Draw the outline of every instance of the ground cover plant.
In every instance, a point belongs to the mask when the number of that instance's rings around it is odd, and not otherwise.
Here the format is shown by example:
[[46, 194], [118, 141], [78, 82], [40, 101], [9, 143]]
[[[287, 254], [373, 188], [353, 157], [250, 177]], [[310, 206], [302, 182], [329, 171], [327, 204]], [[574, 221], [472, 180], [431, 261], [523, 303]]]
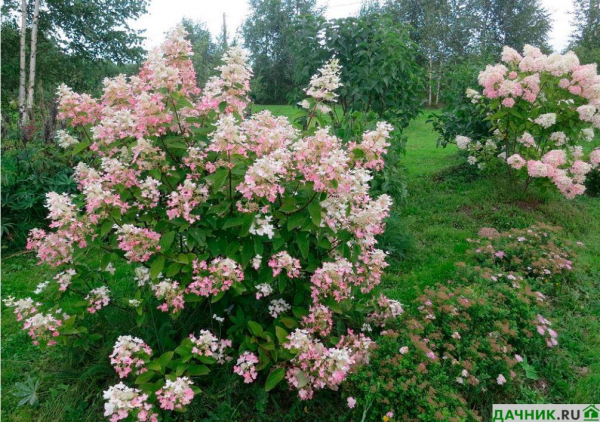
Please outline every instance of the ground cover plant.
[[586, 174], [600, 164], [600, 149], [594, 149], [587, 155], [583, 145], [594, 140], [594, 128], [600, 128], [600, 114], [597, 109], [600, 104], [600, 80], [596, 64], [581, 65], [575, 53], [545, 55], [537, 48], [526, 44], [522, 55], [510, 47], [504, 47], [502, 54], [502, 64], [489, 65], [479, 75], [478, 82], [483, 88], [482, 93], [468, 88], [466, 95], [481, 108], [485, 119], [489, 120], [492, 136], [473, 139], [459, 134], [455, 140], [457, 147], [468, 151], [468, 162], [481, 168], [502, 165], [506, 170], [511, 181], [526, 190], [532, 182], [544, 186], [553, 185], [569, 199], [585, 192]]

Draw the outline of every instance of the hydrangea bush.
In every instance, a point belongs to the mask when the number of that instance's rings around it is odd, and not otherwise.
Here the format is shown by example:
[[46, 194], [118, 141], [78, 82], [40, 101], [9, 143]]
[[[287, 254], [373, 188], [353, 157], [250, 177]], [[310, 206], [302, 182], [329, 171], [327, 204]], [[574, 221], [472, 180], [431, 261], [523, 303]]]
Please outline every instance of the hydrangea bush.
[[600, 148], [593, 149], [588, 156], [586, 143], [593, 142], [595, 135], [594, 130], [600, 127], [600, 80], [596, 64], [581, 65], [577, 56], [573, 53], [545, 55], [537, 48], [526, 45], [522, 55], [508, 47], [503, 48], [501, 64], [489, 65], [479, 75], [478, 80], [483, 89], [481, 93], [471, 89], [467, 89], [467, 96], [483, 110], [490, 122], [493, 137], [477, 139], [457, 135], [455, 142], [458, 148], [468, 151], [468, 162], [481, 168], [503, 164], [511, 180], [527, 189], [533, 181], [542, 185], [553, 185], [566, 197], [571, 199], [584, 193], [586, 174], [600, 165]]
[[[248, 101], [250, 70], [243, 51], [233, 47], [224, 56], [219, 76], [211, 78], [202, 91], [196, 86], [190, 45], [181, 27], [171, 32], [163, 45], [151, 53], [137, 76], [107, 79], [101, 99], [75, 93], [66, 86], [59, 87], [59, 116], [69, 123], [59, 142], [83, 159], [74, 171], [80, 195], [50, 193], [47, 197], [51, 231], [32, 230], [27, 248], [36, 251], [41, 263], [55, 268], [56, 276], [36, 289], [45, 306], [33, 299], [7, 299], [29, 335], [41, 348], [58, 344], [90, 348], [103, 336], [103, 330], [94, 333], [90, 319], [98, 320], [109, 306], [121, 310], [123, 318], [136, 319], [139, 327], [169, 323], [174, 327], [163, 337], [136, 338], [135, 333], [119, 336], [108, 359], [115, 368], [115, 385], [104, 392], [106, 417], [115, 422], [127, 418], [143, 421], [158, 421], [169, 411], [183, 411], [200, 391], [198, 378], [217, 368], [237, 374], [244, 383], [264, 382], [267, 392], [283, 380], [303, 399], [310, 399], [317, 389], [337, 389], [354, 367], [368, 362], [372, 340], [358, 331], [363, 324], [381, 327], [403, 311], [399, 303], [373, 293], [386, 266], [386, 254], [377, 248], [376, 236], [382, 233], [392, 200], [386, 195], [370, 196], [371, 172], [381, 170], [392, 127], [382, 121], [360, 139], [344, 142], [320, 125], [339, 84], [339, 66], [335, 60], [329, 62], [309, 84], [303, 128], [265, 111], [244, 120], [242, 116]], [[114, 274], [117, 261], [129, 265], [131, 277], [118, 279]]]

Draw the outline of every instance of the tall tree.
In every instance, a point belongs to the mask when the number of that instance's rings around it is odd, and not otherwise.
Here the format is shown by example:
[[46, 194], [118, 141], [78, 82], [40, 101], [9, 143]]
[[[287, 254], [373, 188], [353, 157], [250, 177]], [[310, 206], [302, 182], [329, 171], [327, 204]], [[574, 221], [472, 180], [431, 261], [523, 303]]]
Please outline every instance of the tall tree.
[[40, 0], [34, 0], [34, 6], [33, 19], [31, 33], [30, 62], [29, 60], [29, 83], [27, 95], [27, 104], [25, 113], [23, 117], [23, 123], [25, 124], [32, 113], [35, 84], [36, 65], [37, 53], [37, 40], [38, 24]]
[[546, 50], [550, 50], [548, 43], [548, 35], [551, 25], [549, 13], [543, 6], [540, 0], [476, 0], [474, 4], [476, 8], [474, 12], [474, 23], [479, 33], [479, 42], [483, 52], [497, 55], [505, 44], [520, 51], [525, 44], [531, 44]]
[[471, 9], [472, 0], [389, 0], [385, 3], [384, 10], [395, 17], [398, 21], [410, 24], [412, 28], [412, 38], [417, 44], [425, 61], [422, 65], [427, 68], [428, 81], [427, 88], [428, 101], [430, 105], [438, 104], [443, 76], [449, 62], [455, 62], [457, 58], [464, 57], [474, 49], [473, 41], [472, 17], [464, 11]]
[[20, 49], [19, 84], [19, 96], [18, 100], [19, 112], [19, 124], [23, 122], [25, 111], [26, 80], [26, 47], [27, 25], [27, 0], [22, 0], [21, 5]]
[[188, 33], [188, 38], [192, 45], [192, 49], [194, 53], [192, 60], [196, 74], [199, 86], [204, 86], [209, 77], [215, 73], [214, 68], [218, 65], [222, 50], [222, 44], [218, 45], [213, 41], [212, 36], [205, 23], [184, 18], [181, 23]]
[[250, 51], [253, 64], [254, 78], [256, 101], [264, 103], [285, 103], [287, 95], [294, 89], [293, 77], [294, 69], [292, 46], [294, 38], [294, 23], [301, 15], [321, 15], [324, 11], [316, 6], [317, 0], [250, 0], [250, 14], [242, 26], [242, 33], [244, 40], [244, 44]]
[[571, 37], [571, 43], [570, 48], [574, 49], [584, 63], [600, 63], [600, 0], [574, 0], [573, 23], [575, 29]]
[[[120, 64], [132, 63], [139, 60], [144, 54], [141, 33], [130, 28], [128, 22], [139, 17], [145, 12], [149, 0], [125, 0], [108, 2], [103, 0], [70, 1], [56, 0], [4, 0], [1, 10], [3, 18], [2, 27], [3, 33], [13, 31], [20, 19], [20, 52], [19, 81], [18, 86], [3, 87], [3, 93], [19, 91], [19, 112], [23, 119], [32, 111], [40, 77], [55, 72], [66, 64], [61, 62], [56, 68], [46, 69], [42, 73], [38, 72], [39, 51], [45, 56], [51, 53], [60, 56], [61, 61], [73, 59], [72, 63], [95, 63], [103, 67], [102, 63], [110, 60]], [[29, 61], [29, 81], [27, 84], [26, 41], [27, 35], [30, 36]], [[3, 80], [5, 76], [5, 63], [16, 59], [3, 54], [7, 46], [3, 44], [2, 55], [3, 63], [2, 72]], [[47, 52], [39, 47], [40, 42], [50, 48]], [[62, 75], [63, 81], [68, 76]], [[27, 100], [25, 91], [27, 86]], [[13, 50], [9, 45], [8, 50]], [[13, 81], [9, 76], [8, 81]]]

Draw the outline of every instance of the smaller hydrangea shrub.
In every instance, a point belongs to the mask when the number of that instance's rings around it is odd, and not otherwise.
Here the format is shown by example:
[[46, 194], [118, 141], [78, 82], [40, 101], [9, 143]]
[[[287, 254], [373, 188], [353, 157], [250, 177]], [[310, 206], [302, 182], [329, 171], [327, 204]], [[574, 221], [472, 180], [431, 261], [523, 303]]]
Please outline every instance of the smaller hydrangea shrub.
[[473, 138], [460, 134], [454, 140], [458, 148], [468, 152], [468, 162], [482, 169], [502, 166], [507, 172], [510, 180], [526, 189], [533, 183], [543, 187], [553, 186], [564, 196], [571, 199], [585, 192], [586, 175], [600, 164], [600, 147], [585, 155], [584, 144], [594, 142], [596, 129], [600, 128], [600, 80], [596, 64], [581, 65], [575, 53], [545, 55], [538, 49], [526, 44], [522, 55], [508, 47], [504, 47], [501, 64], [489, 65], [479, 75], [478, 81], [484, 90], [480, 93], [472, 89], [467, 90], [467, 96], [484, 109], [491, 126], [492, 136]]
[[559, 235], [562, 229], [542, 224], [538, 224], [525, 229], [513, 229], [503, 232], [499, 232], [492, 228], [482, 228], [478, 234], [478, 238], [467, 240], [474, 246], [468, 251], [477, 264], [475, 268], [483, 277], [494, 282], [505, 282], [509, 284], [517, 284], [523, 280], [527, 280], [533, 286], [545, 293], [550, 293], [572, 279], [573, 260], [575, 256], [575, 249], [584, 246], [580, 243], [573, 244]]

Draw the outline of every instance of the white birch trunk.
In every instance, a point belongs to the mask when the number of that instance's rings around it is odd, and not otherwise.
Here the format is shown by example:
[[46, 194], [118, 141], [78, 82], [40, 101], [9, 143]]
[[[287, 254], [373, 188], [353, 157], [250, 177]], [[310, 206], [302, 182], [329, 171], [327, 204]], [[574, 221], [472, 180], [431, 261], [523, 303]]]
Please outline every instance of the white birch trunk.
[[25, 107], [26, 81], [26, 54], [27, 10], [27, 0], [21, 0], [21, 22], [20, 45], [20, 71], [19, 94], [18, 102], [19, 110], [19, 123], [22, 127], [24, 121]]
[[40, 0], [35, 0], [34, 7], [34, 12], [32, 25], [31, 38], [31, 49], [30, 62], [29, 83], [27, 97], [27, 102], [26, 119], [32, 116], [33, 105], [35, 84], [36, 61], [37, 47], [37, 34], [38, 24], [39, 8]]
[[432, 57], [430, 54], [429, 63], [429, 77], [428, 96], [428, 105], [431, 106], [432, 104]]

